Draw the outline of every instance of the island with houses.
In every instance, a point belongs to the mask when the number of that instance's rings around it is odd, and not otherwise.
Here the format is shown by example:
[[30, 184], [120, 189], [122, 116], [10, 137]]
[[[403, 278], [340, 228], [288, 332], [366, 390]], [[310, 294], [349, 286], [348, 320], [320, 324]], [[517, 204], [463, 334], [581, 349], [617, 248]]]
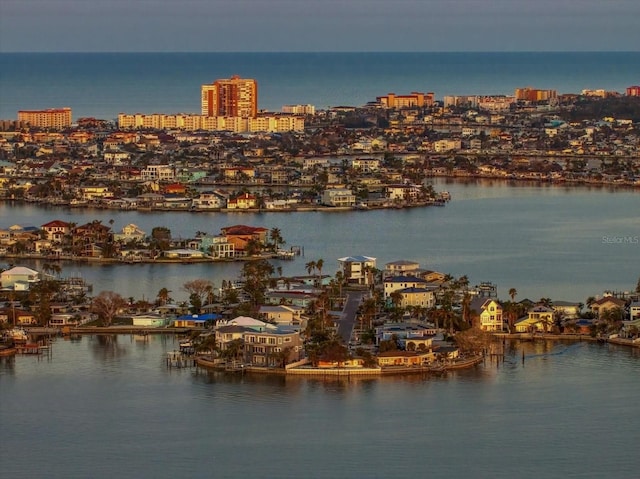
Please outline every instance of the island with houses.
[[327, 268], [322, 258], [305, 264], [308, 275], [283, 277], [266, 258], [244, 262], [240, 277], [217, 285], [206, 279], [189, 280], [182, 286], [189, 299], [176, 302], [166, 288], [160, 288], [154, 301], [124, 297], [114, 291], [103, 291], [94, 296], [85, 286], [62, 276], [60, 270], [37, 271], [18, 265], [1, 272], [0, 321], [4, 338], [0, 352], [4, 356], [18, 353], [41, 354], [51, 346], [50, 337], [60, 335], [76, 336], [85, 334], [115, 337], [119, 334], [132, 334], [144, 338], [157, 333], [179, 335], [179, 347], [167, 354], [167, 367], [199, 366], [206, 369], [233, 372], [336, 376], [435, 373], [501, 359], [506, 339], [526, 341], [552, 340], [612, 342], [640, 348], [640, 279], [633, 293], [607, 292], [600, 297], [589, 297], [584, 304], [546, 298], [516, 300], [517, 290], [510, 287], [507, 300], [499, 300], [497, 285], [487, 281], [471, 287], [466, 276], [458, 277], [422, 268], [418, 263], [406, 260], [393, 261], [378, 270], [375, 257], [348, 256], [337, 259], [337, 272], [332, 276], [324, 273]]
[[279, 228], [268, 228], [243, 225], [233, 225], [221, 228], [219, 235], [197, 230], [192, 238], [175, 238], [167, 226], [155, 226], [149, 234], [134, 224], [125, 224], [120, 231], [113, 231], [113, 222], [108, 226], [97, 220], [80, 225], [60, 220], [54, 220], [38, 226], [22, 225], [15, 224], [0, 230], [0, 257], [12, 260], [29, 258], [50, 261], [83, 261], [129, 263], [182, 263], [228, 261], [239, 261], [258, 258], [282, 259], [291, 260], [300, 254], [301, 246], [294, 245], [285, 248], [286, 242]]

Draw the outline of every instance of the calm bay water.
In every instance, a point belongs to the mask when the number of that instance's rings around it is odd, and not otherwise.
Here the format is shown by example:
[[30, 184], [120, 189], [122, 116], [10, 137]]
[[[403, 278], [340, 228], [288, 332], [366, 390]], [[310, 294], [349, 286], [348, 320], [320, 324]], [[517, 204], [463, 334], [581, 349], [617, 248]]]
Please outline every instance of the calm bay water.
[[97, 478], [118, 477], [154, 478], [175, 477], [312, 477], [325, 478], [399, 477], [418, 474], [439, 478], [464, 477], [533, 477], [636, 478], [640, 461], [636, 453], [637, 431], [636, 422], [640, 364], [637, 350], [588, 343], [560, 344], [549, 342], [510, 344], [504, 363], [491, 363], [439, 377], [420, 376], [341, 380], [212, 374], [192, 369], [167, 369], [162, 360], [164, 352], [178, 347], [172, 338], [152, 337], [146, 343], [124, 335], [114, 340], [89, 336], [76, 341], [55, 340], [51, 360], [24, 356], [0, 360], [0, 422], [3, 440], [0, 456], [3, 477]]
[[527, 86], [556, 89], [561, 93], [578, 93], [583, 89], [601, 88], [622, 92], [640, 79], [640, 52], [550, 53], [413, 53], [0, 53], [0, 119], [15, 119], [19, 109], [37, 109], [70, 106], [75, 118], [86, 116], [113, 119], [121, 112], [161, 113], [200, 112], [200, 85], [236, 74], [257, 80], [259, 85], [259, 108], [278, 112], [282, 105], [296, 103], [313, 104], [320, 109], [340, 105], [361, 105], [389, 92], [433, 91], [440, 100], [446, 94], [513, 94], [515, 88]]
[[[602, 294], [604, 290], [629, 291], [635, 287], [640, 271], [640, 243], [606, 243], [605, 238], [640, 238], [640, 191], [520, 184], [514, 185], [501, 181], [460, 183], [434, 179], [435, 189], [451, 191], [453, 199], [445, 208], [430, 208], [339, 213], [168, 213], [156, 213], [82, 209], [41, 208], [30, 205], [0, 204], [0, 227], [7, 228], [14, 224], [38, 226], [56, 218], [81, 224], [98, 218], [106, 225], [113, 218], [113, 227], [117, 232], [127, 223], [135, 223], [148, 233], [156, 226], [169, 226], [174, 236], [193, 237], [198, 230], [218, 233], [222, 227], [238, 224], [280, 228], [288, 246], [298, 245], [304, 248], [304, 255], [291, 262], [277, 262], [285, 275], [306, 274], [305, 263], [323, 258], [325, 274], [334, 274], [338, 268], [337, 258], [353, 255], [376, 256], [379, 269], [387, 262], [403, 259], [418, 261], [424, 267], [459, 276], [468, 275], [472, 285], [486, 280], [498, 284], [500, 297], [506, 299], [509, 288], [517, 288], [519, 299], [549, 297], [555, 300], [584, 301], [590, 296]], [[236, 263], [173, 265], [95, 265], [63, 263], [64, 275], [80, 275], [93, 284], [95, 291], [114, 290], [126, 296], [153, 298], [162, 287], [170, 288], [176, 300], [187, 299], [182, 287], [186, 281], [206, 277], [219, 286], [222, 280], [236, 279], [242, 265]], [[24, 265], [43, 266], [38, 262], [20, 261]]]

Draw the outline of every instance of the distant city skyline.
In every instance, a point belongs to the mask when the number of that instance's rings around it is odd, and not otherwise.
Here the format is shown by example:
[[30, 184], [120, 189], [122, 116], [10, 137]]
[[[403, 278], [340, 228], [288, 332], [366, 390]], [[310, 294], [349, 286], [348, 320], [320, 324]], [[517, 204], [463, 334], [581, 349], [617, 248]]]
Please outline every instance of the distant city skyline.
[[130, 51], [170, 52], [175, 51], [552, 51], [637, 51], [640, 44], [640, 2], [632, 0], [483, 0], [184, 0], [3, 0], [0, 10], [0, 52], [55, 51], [85, 51], [89, 52]]

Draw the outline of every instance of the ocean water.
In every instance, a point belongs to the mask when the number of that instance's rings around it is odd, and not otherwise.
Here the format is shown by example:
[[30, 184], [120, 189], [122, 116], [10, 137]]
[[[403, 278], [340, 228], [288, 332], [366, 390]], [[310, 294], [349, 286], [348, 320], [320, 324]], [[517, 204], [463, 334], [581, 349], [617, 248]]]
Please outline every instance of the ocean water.
[[120, 112], [133, 113], [198, 113], [200, 109], [200, 85], [236, 74], [257, 80], [259, 87], [259, 108], [277, 112], [286, 104], [313, 104], [319, 109], [340, 105], [361, 105], [389, 92], [433, 91], [438, 99], [451, 94], [513, 94], [515, 88], [527, 86], [555, 89], [562, 93], [601, 88], [623, 92], [625, 88], [640, 81], [640, 52], [549, 53], [411, 53], [0, 53], [0, 119], [15, 119], [19, 109], [38, 109], [68, 106], [72, 108], [74, 119], [89, 116], [114, 120]]

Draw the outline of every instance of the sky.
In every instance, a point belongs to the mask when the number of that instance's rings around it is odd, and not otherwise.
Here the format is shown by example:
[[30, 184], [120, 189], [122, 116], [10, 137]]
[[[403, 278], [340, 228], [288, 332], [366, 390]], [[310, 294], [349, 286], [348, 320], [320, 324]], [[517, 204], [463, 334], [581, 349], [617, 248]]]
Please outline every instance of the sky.
[[160, 52], [187, 51], [237, 52], [242, 51], [638, 51], [640, 43], [640, 0], [142, 0], [0, 0], [0, 52], [51, 51], [156, 51]]

